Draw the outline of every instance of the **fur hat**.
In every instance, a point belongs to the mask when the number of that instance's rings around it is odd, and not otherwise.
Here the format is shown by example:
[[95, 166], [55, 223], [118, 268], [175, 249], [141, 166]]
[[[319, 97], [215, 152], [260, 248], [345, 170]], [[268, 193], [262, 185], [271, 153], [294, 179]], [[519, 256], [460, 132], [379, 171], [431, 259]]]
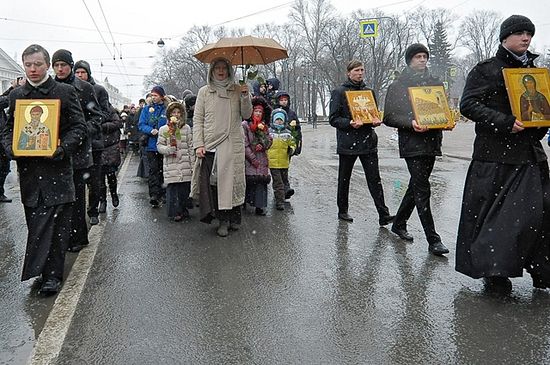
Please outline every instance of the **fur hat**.
[[165, 91], [162, 86], [156, 85], [158, 86], [154, 86], [151, 90], [151, 93], [155, 93], [163, 97], [166, 95]]
[[405, 52], [405, 60], [407, 65], [409, 65], [412, 59], [416, 54], [421, 53], [426, 53], [429, 59], [429, 50], [424, 45], [419, 43], [414, 43], [416, 44], [412, 44], [408, 47], [407, 48]]
[[123, 112], [120, 114], [120, 116], [121, 118], [129, 116], [126, 114], [128, 113]]
[[74, 62], [72, 57], [72, 53], [70, 51], [63, 49], [59, 49], [53, 54], [51, 64], [53, 65], [58, 61], [62, 61], [68, 64], [72, 67], [74, 66]]
[[500, 27], [499, 41], [501, 42], [505, 39], [510, 35], [517, 32], [526, 31], [530, 32], [533, 36], [535, 33], [535, 26], [530, 19], [524, 16], [520, 15], [512, 15], [503, 21]]
[[74, 65], [73, 69], [75, 72], [80, 68], [84, 69], [87, 73], [89, 78], [91, 75], [91, 71], [90, 64], [86, 61], [82, 60], [78, 60]]
[[181, 102], [177, 101], [173, 101], [169, 103], [166, 110], [166, 116], [169, 121], [170, 119], [170, 117], [174, 109], [178, 109], [180, 110], [181, 118], [185, 118], [186, 114], [186, 110], [184, 105]]

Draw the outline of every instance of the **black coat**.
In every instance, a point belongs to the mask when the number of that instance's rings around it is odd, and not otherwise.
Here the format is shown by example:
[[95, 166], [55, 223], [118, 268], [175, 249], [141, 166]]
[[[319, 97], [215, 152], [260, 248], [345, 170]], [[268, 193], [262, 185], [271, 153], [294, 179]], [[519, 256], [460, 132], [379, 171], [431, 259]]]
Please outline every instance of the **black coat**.
[[442, 131], [438, 129], [434, 129], [421, 133], [414, 131], [411, 120], [415, 119], [411, 103], [409, 97], [408, 88], [420, 86], [439, 86], [443, 85], [439, 79], [430, 75], [428, 70], [421, 74], [416, 74], [411, 68], [407, 67], [403, 71], [397, 80], [396, 80], [389, 86], [385, 101], [384, 114], [383, 123], [388, 126], [398, 128], [399, 144], [399, 152], [401, 158], [425, 156], [441, 156]]
[[[102, 123], [108, 120], [111, 116], [111, 105], [109, 101], [109, 96], [107, 90], [102, 86], [96, 83], [94, 79], [89, 75], [89, 83], [93, 86], [97, 99], [100, 110], [102, 114]], [[103, 136], [101, 132], [94, 134], [92, 141], [92, 151], [99, 151], [103, 149]]]
[[69, 85], [57, 83], [50, 77], [36, 89], [28, 82], [10, 93], [9, 118], [3, 140], [5, 149], [11, 153], [13, 137], [15, 100], [20, 99], [61, 99], [61, 105], [59, 127], [59, 139], [65, 153], [64, 158], [56, 162], [50, 158], [40, 157], [20, 157], [16, 158], [19, 174], [22, 203], [28, 207], [37, 207], [40, 199], [45, 206], [52, 206], [72, 202], [75, 198], [75, 190], [73, 180], [72, 156], [79, 148], [83, 141], [87, 138], [88, 130], [75, 88]]
[[97, 99], [92, 85], [87, 82], [75, 77], [72, 72], [71, 75], [63, 80], [57, 79], [55, 80], [61, 83], [65, 83], [73, 86], [76, 90], [82, 110], [84, 114], [88, 132], [87, 137], [80, 146], [78, 150], [73, 155], [73, 169], [81, 169], [90, 167], [93, 163], [92, 156], [92, 140], [97, 137], [97, 135], [101, 133], [101, 127], [103, 116], [99, 108]]
[[108, 121], [105, 121], [102, 125], [103, 143], [104, 147], [102, 153], [102, 166], [119, 166], [121, 162], [120, 149], [119, 150], [120, 134], [120, 128], [122, 128], [122, 123], [118, 114], [115, 109], [111, 105], [111, 115]]
[[351, 127], [350, 122], [352, 119], [345, 93], [345, 91], [352, 90], [371, 90], [374, 96], [374, 92], [363, 83], [359, 84], [355, 84], [348, 80], [341, 86], [335, 89], [331, 93], [329, 119], [330, 125], [336, 128], [337, 144], [337, 154], [357, 155], [377, 153], [377, 147], [378, 137], [371, 124], [366, 124], [357, 129]]
[[[475, 122], [476, 137], [474, 143], [473, 160], [488, 161], [512, 164], [523, 164], [546, 160], [546, 155], [540, 141], [546, 134], [548, 128], [527, 128], [519, 133], [511, 133], [516, 118], [512, 113], [509, 99], [507, 94], [502, 72], [503, 68], [511, 68], [525, 67], [520, 61], [516, 59], [503, 47], [499, 46], [496, 56], [477, 64], [468, 75], [460, 104], [461, 114]], [[527, 67], [534, 67], [533, 61], [538, 56], [528, 52], [529, 62]]]

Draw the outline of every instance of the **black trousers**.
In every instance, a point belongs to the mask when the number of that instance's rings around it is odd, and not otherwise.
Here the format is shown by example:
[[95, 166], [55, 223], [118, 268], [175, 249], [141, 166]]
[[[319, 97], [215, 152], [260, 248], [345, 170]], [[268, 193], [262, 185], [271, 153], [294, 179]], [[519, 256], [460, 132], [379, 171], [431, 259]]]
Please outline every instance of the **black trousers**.
[[410, 175], [410, 178], [407, 190], [398, 210], [393, 225], [397, 228], [406, 229], [407, 221], [410, 217], [416, 206], [428, 243], [432, 244], [441, 240], [436, 231], [430, 205], [430, 200], [431, 192], [429, 179], [435, 163], [435, 156], [421, 156], [423, 157], [405, 158]]
[[5, 182], [8, 175], [10, 171], [10, 160], [4, 156], [0, 155], [0, 195], [4, 195], [5, 192], [4, 187]]
[[368, 188], [377, 210], [380, 217], [389, 216], [389, 210], [385, 203], [382, 184], [379, 172], [378, 155], [374, 153], [375, 154], [349, 155], [340, 154], [339, 157], [338, 183], [337, 200], [338, 209], [339, 213], [347, 213], [349, 204], [349, 190], [351, 175], [356, 159], [359, 158], [365, 174]]
[[85, 245], [89, 243], [88, 238], [88, 231], [86, 219], [86, 193], [85, 189], [86, 185], [86, 177], [89, 176], [89, 169], [75, 169], [73, 172], [73, 180], [75, 187], [75, 201], [73, 204], [71, 222], [72, 228], [70, 234], [70, 241], [67, 247], [72, 247], [78, 245]]
[[88, 199], [88, 217], [98, 217], [98, 207], [100, 200], [100, 192], [102, 172], [102, 151], [93, 151], [93, 165], [89, 169], [89, 178], [87, 182], [89, 190]]
[[[107, 187], [108, 186], [111, 196], [117, 192], [117, 178], [116, 174], [117, 168], [116, 166], [102, 166], [101, 174], [100, 187], [100, 199], [98, 200], [105, 202], [107, 197]], [[105, 184], [106, 179], [107, 181], [107, 185]]]
[[149, 166], [149, 174], [148, 178], [149, 194], [150, 198], [154, 198], [158, 200], [162, 198], [165, 194], [165, 190], [163, 187], [163, 157], [160, 153], [152, 151], [147, 151], [147, 158]]
[[22, 275], [22, 282], [36, 276], [42, 275], [44, 279], [53, 277], [63, 280], [65, 253], [68, 244], [71, 228], [72, 204], [70, 203], [47, 207], [40, 201], [38, 207], [24, 207], [26, 221], [28, 229], [28, 235], [26, 251]]

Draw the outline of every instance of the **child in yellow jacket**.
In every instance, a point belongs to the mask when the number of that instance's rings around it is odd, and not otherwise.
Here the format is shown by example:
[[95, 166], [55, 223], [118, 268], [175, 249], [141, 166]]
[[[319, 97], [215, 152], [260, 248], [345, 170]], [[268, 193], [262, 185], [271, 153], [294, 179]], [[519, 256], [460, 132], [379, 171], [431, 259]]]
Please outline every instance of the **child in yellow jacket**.
[[284, 210], [285, 190], [284, 182], [288, 175], [288, 171], [290, 159], [289, 158], [294, 152], [296, 148], [296, 142], [288, 128], [287, 119], [287, 114], [283, 109], [279, 108], [273, 110], [271, 114], [271, 124], [269, 130], [270, 135], [273, 141], [271, 147], [267, 151], [269, 166], [272, 177], [272, 184], [274, 192], [277, 210]]

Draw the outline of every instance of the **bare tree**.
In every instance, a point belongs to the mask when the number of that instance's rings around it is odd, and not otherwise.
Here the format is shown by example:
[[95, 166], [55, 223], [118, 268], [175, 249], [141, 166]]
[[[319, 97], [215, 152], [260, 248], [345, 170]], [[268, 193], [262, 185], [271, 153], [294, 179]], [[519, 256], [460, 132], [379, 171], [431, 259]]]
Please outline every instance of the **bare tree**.
[[478, 62], [490, 57], [495, 53], [499, 43], [498, 34], [499, 36], [499, 27], [502, 19], [498, 13], [494, 11], [480, 10], [476, 10], [464, 18], [460, 27], [460, 44], [471, 51], [474, 55], [474, 59]]
[[309, 69], [311, 77], [310, 82], [312, 91], [309, 112], [310, 116], [316, 119], [317, 101], [317, 96], [321, 93], [321, 89], [317, 85], [317, 67], [321, 58], [321, 52], [324, 45], [324, 39], [327, 35], [330, 24], [335, 20], [333, 14], [334, 8], [328, 0], [296, 0], [295, 4], [292, 8], [290, 15], [290, 20], [296, 24], [302, 32], [304, 44], [305, 58], [304, 63]]

